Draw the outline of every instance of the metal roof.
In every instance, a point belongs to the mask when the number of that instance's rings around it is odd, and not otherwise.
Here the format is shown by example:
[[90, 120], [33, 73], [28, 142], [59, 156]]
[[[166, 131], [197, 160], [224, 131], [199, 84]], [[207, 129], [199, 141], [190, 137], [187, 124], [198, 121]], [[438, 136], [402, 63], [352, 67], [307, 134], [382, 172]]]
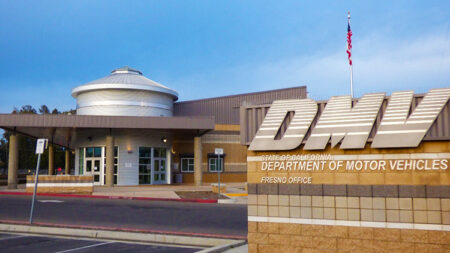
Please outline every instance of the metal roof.
[[214, 119], [211, 117], [152, 117], [130, 116], [104, 116], [82, 115], [46, 114], [0, 114], [0, 127], [4, 128], [23, 127], [58, 127], [81, 128], [117, 128], [140, 129], [214, 129]]
[[153, 91], [171, 95], [175, 102], [178, 98], [178, 94], [176, 91], [143, 76], [141, 71], [126, 66], [126, 67], [119, 68], [112, 71], [110, 75], [87, 83], [72, 89], [72, 95], [75, 99], [79, 93], [88, 91], [108, 89], [123, 89], [136, 90]]
[[0, 114], [0, 128], [10, 131], [14, 131], [35, 138], [47, 138], [52, 139], [54, 143], [63, 146], [67, 146], [67, 139], [76, 140], [77, 133], [86, 129], [103, 129], [107, 131], [110, 129], [130, 129], [133, 131], [141, 131], [152, 130], [171, 133], [175, 136], [181, 136], [185, 138], [198, 135], [214, 129], [214, 119], [211, 117], [148, 117], [126, 116], [101, 116], [81, 115], [25, 114]]
[[235, 95], [204, 99], [178, 102], [174, 104], [174, 116], [214, 116], [215, 118], [216, 124], [230, 124], [239, 125], [240, 123], [239, 108], [244, 105], [258, 105], [271, 103], [275, 100], [301, 98], [306, 98], [306, 86], [299, 86], [290, 88], [273, 90]]
[[121, 73], [133, 73], [142, 75], [142, 72], [136, 69], [134, 69], [128, 66], [124, 66], [124, 67], [119, 68], [112, 71], [111, 72], [112, 74]]

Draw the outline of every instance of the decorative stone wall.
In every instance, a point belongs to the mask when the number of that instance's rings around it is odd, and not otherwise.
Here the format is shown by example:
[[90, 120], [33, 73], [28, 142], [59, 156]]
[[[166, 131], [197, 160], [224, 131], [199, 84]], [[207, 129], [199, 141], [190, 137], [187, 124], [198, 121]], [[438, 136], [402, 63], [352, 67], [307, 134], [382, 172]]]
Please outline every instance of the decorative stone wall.
[[[94, 185], [93, 180], [93, 176], [83, 176], [61, 175], [56, 175], [52, 176], [46, 175], [40, 175], [38, 180], [38, 184], [37, 193], [75, 193], [92, 194]], [[35, 175], [31, 176], [27, 176], [26, 191], [29, 192], [34, 192], [35, 182]]]
[[[424, 142], [416, 149], [372, 149], [368, 146], [363, 150], [342, 150], [335, 148], [317, 152], [305, 151], [301, 149], [287, 152], [248, 152], [248, 210], [249, 230], [248, 239], [250, 252], [386, 252], [448, 252], [450, 248], [450, 177], [449, 168], [450, 142]], [[287, 162], [280, 158], [282, 156], [305, 155], [305, 162], [319, 162], [320, 166], [307, 166], [286, 168]], [[346, 165], [358, 161], [366, 161], [367, 166], [357, 170]], [[278, 167], [273, 163], [271, 168], [263, 162], [279, 162]], [[343, 161], [341, 169], [336, 168], [337, 161]], [[370, 161], [374, 161], [379, 164], [370, 169]], [[290, 180], [293, 178], [302, 178], [301, 183]], [[380, 169], [380, 161], [386, 165]], [[308, 156], [313, 159], [307, 161]], [[399, 160], [402, 166], [398, 165]]]

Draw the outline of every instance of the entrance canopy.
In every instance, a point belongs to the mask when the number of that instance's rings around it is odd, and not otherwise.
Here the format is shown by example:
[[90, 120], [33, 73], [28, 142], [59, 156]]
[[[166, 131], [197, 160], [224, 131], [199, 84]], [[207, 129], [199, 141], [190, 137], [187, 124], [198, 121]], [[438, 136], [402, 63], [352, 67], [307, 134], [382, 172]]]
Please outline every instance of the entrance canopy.
[[148, 129], [165, 131], [181, 137], [190, 136], [201, 135], [206, 132], [214, 129], [214, 117], [147, 117], [125, 116], [99, 116], [77, 115], [57, 115], [47, 114], [43, 115], [33, 114], [0, 114], [0, 128], [36, 138], [47, 138], [58, 145], [70, 148], [70, 143], [76, 140], [77, 130], [88, 129], [105, 129], [105, 131], [112, 129]]

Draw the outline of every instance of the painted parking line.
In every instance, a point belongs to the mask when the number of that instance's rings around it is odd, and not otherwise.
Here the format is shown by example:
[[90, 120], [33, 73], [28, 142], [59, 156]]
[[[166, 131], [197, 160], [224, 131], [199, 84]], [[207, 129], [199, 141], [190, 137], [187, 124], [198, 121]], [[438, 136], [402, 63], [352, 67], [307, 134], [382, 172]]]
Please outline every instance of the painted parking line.
[[47, 203], [62, 203], [65, 201], [57, 200], [38, 200], [38, 202]]
[[0, 241], [8, 240], [12, 239], [16, 239], [20, 238], [29, 237], [29, 236], [20, 235], [18, 236], [13, 236], [2, 238], [0, 238]]
[[102, 242], [104, 243], [93, 244], [95, 245], [90, 245], [82, 247], [70, 249], [62, 251], [57, 252], [55, 253], [60, 253], [71, 252], [84, 249], [89, 248], [95, 247], [99, 246], [104, 245], [115, 243], [116, 242]]

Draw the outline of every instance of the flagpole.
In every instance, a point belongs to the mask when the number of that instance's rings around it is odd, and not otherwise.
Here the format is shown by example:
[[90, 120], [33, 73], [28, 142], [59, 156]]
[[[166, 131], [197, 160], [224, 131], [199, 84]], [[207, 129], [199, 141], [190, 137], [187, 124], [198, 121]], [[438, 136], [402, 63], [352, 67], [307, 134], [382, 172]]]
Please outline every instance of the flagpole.
[[353, 88], [353, 76], [352, 65], [350, 65], [350, 83], [351, 95], [352, 99], [354, 97]]
[[[350, 64], [350, 84], [351, 94], [351, 98], [355, 97], [354, 96], [353, 89], [353, 75], [352, 64]], [[350, 27], [350, 19], [351, 19], [350, 15], [350, 11], [348, 11], [348, 24]]]

